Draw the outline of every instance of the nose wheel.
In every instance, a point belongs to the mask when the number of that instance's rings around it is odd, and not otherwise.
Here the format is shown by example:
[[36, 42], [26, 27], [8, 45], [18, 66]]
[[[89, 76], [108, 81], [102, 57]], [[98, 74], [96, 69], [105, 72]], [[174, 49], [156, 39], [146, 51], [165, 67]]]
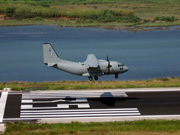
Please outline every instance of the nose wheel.
[[115, 78], [117, 79], [118, 78], [118, 74], [115, 74]]
[[92, 76], [89, 76], [89, 81], [92, 81], [93, 80]]

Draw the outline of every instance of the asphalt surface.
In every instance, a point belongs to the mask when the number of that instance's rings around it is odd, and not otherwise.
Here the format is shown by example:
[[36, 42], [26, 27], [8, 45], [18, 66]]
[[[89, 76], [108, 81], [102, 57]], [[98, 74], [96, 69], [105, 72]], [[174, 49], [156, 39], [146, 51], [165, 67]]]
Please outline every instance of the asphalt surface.
[[[60, 97], [60, 93], [52, 92], [54, 93], [45, 93], [42, 97], [42, 93], [33, 93], [9, 92], [7, 98], [4, 110], [4, 115], [2, 119], [2, 123], [10, 121], [34, 121], [46, 119], [50, 120], [51, 119], [59, 119], [59, 121], [67, 119], [70, 121], [81, 119], [94, 119], [99, 118], [103, 119], [110, 118], [115, 118], [116, 121], [118, 117], [119, 118], [129, 118], [147, 116], [155, 117], [160, 116], [172, 116], [176, 115], [176, 116], [180, 117], [180, 91], [157, 91], [151, 92], [153, 91], [147, 92], [124, 92], [123, 94], [121, 90], [121, 95], [117, 96], [118, 92], [105, 97], [101, 96], [94, 96], [89, 93], [84, 93], [79, 97], [76, 98], [68, 95]], [[2, 95], [0, 92], [1, 97], [2, 99]], [[34, 94], [37, 96], [35, 98]]]

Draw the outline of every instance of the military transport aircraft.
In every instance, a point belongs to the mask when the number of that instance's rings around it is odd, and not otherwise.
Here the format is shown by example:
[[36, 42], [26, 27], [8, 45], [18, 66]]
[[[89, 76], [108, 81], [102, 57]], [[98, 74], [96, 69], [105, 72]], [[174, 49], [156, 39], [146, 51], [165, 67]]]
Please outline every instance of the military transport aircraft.
[[50, 43], [43, 43], [43, 52], [44, 64], [45, 64], [49, 67], [53, 67], [60, 70], [73, 74], [81, 76], [85, 76], [89, 77], [89, 80], [92, 81], [94, 76], [95, 81], [96, 80], [98, 80], [98, 77], [101, 76], [106, 75], [115, 74], [115, 78], [118, 78], [118, 74], [120, 74], [128, 71], [128, 67], [123, 64], [119, 63], [121, 62], [111, 61], [109, 60], [108, 55], [106, 60], [101, 60], [96, 58], [94, 54], [89, 54], [87, 57], [86, 61], [81, 63], [81, 62], [78, 63], [70, 61], [60, 59], [59, 57], [53, 48]]

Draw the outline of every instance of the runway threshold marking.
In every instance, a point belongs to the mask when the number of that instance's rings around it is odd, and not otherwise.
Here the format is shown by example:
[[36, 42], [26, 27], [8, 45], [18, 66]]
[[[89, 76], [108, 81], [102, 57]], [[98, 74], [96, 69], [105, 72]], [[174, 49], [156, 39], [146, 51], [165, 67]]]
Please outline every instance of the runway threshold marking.
[[32, 118], [36, 119], [53, 118], [75, 118], [80, 117], [78, 118], [87, 117], [109, 117], [116, 116], [114, 117], [129, 116], [137, 116], [141, 115], [138, 109], [136, 108], [117, 108], [115, 109], [83, 109], [73, 110], [75, 109], [67, 110], [53, 110], [56, 112], [52, 112], [52, 110], [36, 110], [32, 111], [32, 110], [21, 111], [21, 115], [19, 116], [22, 118]]
[[61, 108], [59, 109], [66, 108], [70, 108], [71, 105], [75, 105], [79, 108], [90, 108], [89, 103], [84, 103], [86, 104], [83, 103], [81, 104], [57, 104], [57, 107], [33, 107], [33, 105], [21, 105], [21, 109], [58, 109]]
[[0, 123], [2, 123], [4, 115], [5, 108], [8, 95], [8, 92], [3, 92], [1, 93], [0, 102]]
[[[57, 94], [53, 93], [44, 93], [39, 95], [30, 93], [30, 95], [26, 94], [28, 93], [23, 93], [22, 99], [21, 106], [20, 118], [23, 119], [36, 119], [57, 118], [64, 119], [73, 118], [85, 118], [92, 117], [96, 118], [111, 117], [116, 117], [133, 116], [137, 116], [141, 115], [138, 109], [136, 108], [117, 108], [97, 109], [91, 109], [90, 106], [88, 99], [84, 97], [91, 96], [97, 96], [95, 97], [107, 96], [111, 97], [112, 96], [119, 96], [120, 93], [118, 92], [109, 93], [109, 92], [104, 93], [100, 92], [98, 94], [93, 92], [89, 93], [85, 92], [83, 93], [73, 93], [72, 92], [70, 96], [67, 96], [67, 93], [57, 93], [62, 95], [58, 98], [56, 98]], [[71, 98], [69, 97], [75, 97], [73, 96], [78, 95], [78, 98], [69, 99]], [[73, 108], [72, 110], [71, 106], [75, 106], [74, 110]], [[79, 97], [83, 97], [84, 98], [79, 98]]]

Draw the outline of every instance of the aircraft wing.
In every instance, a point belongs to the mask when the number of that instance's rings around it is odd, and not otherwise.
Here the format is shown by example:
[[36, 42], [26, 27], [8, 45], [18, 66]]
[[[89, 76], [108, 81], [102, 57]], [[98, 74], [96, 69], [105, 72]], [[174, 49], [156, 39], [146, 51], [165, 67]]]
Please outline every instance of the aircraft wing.
[[87, 57], [85, 64], [88, 69], [91, 68], [98, 68], [99, 64], [98, 65], [98, 61], [94, 54], [89, 54]]

